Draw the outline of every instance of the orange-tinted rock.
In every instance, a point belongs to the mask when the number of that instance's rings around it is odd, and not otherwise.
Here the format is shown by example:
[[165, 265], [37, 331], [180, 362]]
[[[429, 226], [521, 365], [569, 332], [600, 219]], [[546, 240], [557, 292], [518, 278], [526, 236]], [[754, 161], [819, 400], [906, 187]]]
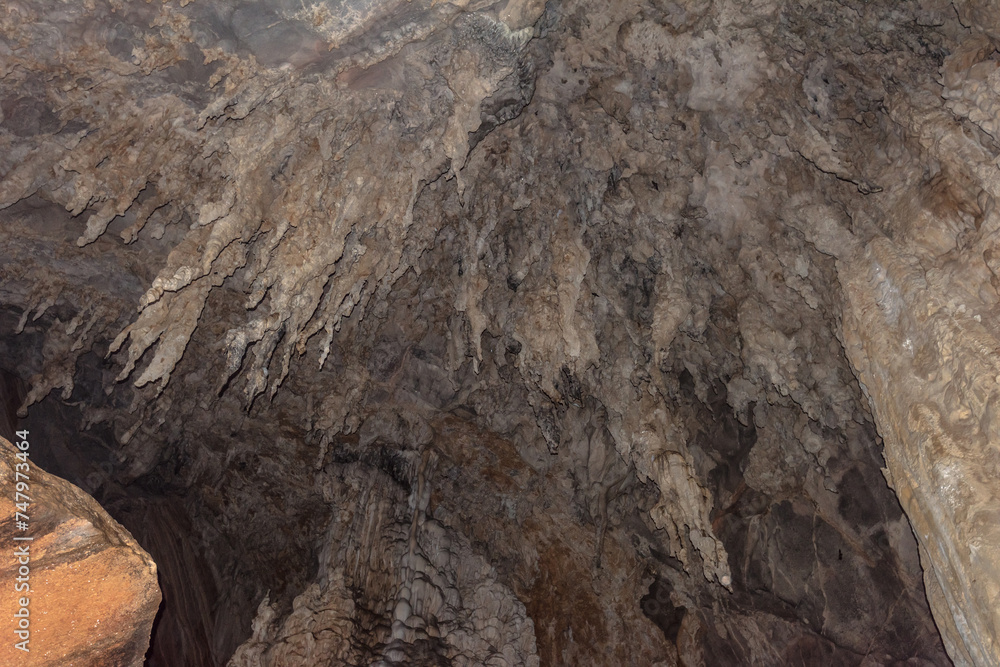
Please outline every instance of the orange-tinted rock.
[[[155, 563], [123, 527], [111, 518], [89, 495], [66, 481], [42, 471], [28, 458], [28, 487], [27, 529], [22, 531], [15, 502], [16, 483], [26, 479], [16, 476], [19, 450], [0, 437], [0, 627], [0, 665], [98, 667], [141, 665], [148, 647], [152, 623], [161, 600]], [[17, 636], [20, 610], [27, 601], [28, 635]], [[17, 647], [26, 638], [27, 653]]]

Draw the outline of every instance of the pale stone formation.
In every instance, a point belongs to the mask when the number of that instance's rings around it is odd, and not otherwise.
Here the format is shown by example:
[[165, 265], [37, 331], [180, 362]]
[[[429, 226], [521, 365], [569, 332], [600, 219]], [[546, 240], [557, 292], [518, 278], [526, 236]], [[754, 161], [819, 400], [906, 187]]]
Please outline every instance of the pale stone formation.
[[[88, 495], [68, 482], [45, 472], [31, 461], [29, 439], [27, 474], [17, 447], [0, 437], [0, 535], [4, 542], [0, 567], [0, 615], [5, 626], [0, 651], [0, 664], [39, 667], [143, 666], [153, 622], [161, 601], [156, 564], [137, 542]], [[15, 636], [21, 608], [28, 609], [28, 636]], [[25, 497], [31, 497], [27, 509], [16, 505], [17, 481], [27, 484]], [[16, 521], [18, 512], [28, 517], [25, 530], [19, 530]], [[17, 646], [26, 639], [26, 652]], [[18, 584], [27, 584], [27, 591], [17, 588]], [[18, 470], [28, 479], [14, 475]]]
[[[994, 161], [979, 142], [954, 129], [936, 99], [926, 96], [921, 106], [907, 107], [910, 128], [923, 150], [941, 162], [940, 180], [906, 192], [890, 220], [904, 232], [895, 242], [878, 237], [837, 262], [848, 301], [844, 324], [845, 347], [870, 402], [886, 446], [886, 475], [911, 520], [920, 545], [929, 600], [956, 664], [994, 664], [1000, 661], [1000, 481], [1000, 437], [994, 415], [1000, 382], [999, 340], [991, 323], [998, 304], [997, 280], [990, 265], [1000, 229], [994, 202], [998, 194]], [[1000, 103], [997, 92], [977, 90], [978, 106]], [[936, 239], [923, 232], [922, 225], [945, 226]], [[971, 121], [993, 123], [970, 108], [963, 108]], [[966, 71], [974, 71], [979, 63], [972, 62]]]
[[967, 665], [1000, 665], [1000, 455], [993, 412], [1000, 372], [995, 331], [1000, 311], [999, 212], [1000, 14], [989, 1], [961, 0], [506, 0], [171, 0], [164, 2], [20, 0], [0, 7], [0, 358], [28, 387], [4, 401], [51, 444], [37, 455], [97, 498], [134, 533], [160, 565], [167, 600], [149, 665], [465, 664], [516, 665]]

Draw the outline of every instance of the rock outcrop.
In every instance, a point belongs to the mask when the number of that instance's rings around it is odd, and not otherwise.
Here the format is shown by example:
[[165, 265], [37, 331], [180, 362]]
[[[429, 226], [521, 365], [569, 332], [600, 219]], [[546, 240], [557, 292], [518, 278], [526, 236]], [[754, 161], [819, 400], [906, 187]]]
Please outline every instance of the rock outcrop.
[[144, 664], [154, 618], [161, 603], [156, 564], [137, 542], [88, 495], [65, 480], [53, 476], [36, 466], [30, 456], [32, 440], [18, 439], [18, 447], [0, 437], [0, 535], [5, 542], [0, 567], [0, 615], [6, 625], [0, 651], [1, 664], [46, 667], [85, 667], [136, 666]]

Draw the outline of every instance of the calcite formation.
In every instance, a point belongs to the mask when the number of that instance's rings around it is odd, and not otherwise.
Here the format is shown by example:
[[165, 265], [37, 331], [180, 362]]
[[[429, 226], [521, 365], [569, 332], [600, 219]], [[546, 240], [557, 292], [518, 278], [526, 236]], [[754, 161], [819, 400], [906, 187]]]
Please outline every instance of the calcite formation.
[[0, 348], [8, 414], [41, 435], [40, 462], [94, 494], [158, 562], [166, 601], [148, 656], [149, 665], [569, 665], [1000, 664], [1000, 452], [993, 411], [1000, 374], [995, 329], [1000, 301], [997, 196], [1000, 12], [981, 0], [566, 0], [66, 1], [19, 0], [0, 7]]
[[161, 601], [156, 564], [124, 528], [109, 516], [92, 498], [78, 488], [32, 464], [30, 455], [31, 441], [18, 439], [21, 449], [0, 436], [0, 533], [4, 541], [4, 562], [0, 563], [0, 613], [8, 624], [0, 650], [0, 660], [4, 665], [102, 667], [110, 665], [143, 665], [152, 626]]

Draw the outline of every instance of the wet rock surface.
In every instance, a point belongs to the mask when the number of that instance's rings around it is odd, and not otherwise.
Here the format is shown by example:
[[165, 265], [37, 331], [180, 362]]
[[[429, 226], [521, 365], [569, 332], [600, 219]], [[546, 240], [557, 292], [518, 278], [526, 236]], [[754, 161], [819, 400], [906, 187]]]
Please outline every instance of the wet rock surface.
[[159, 564], [166, 604], [151, 643], [150, 665], [473, 664], [933, 665], [998, 663], [996, 378], [996, 116], [999, 28], [988, 2], [917, 1], [436, 2], [11, 2], [0, 16], [0, 351], [22, 421], [48, 445], [35, 454], [43, 466], [79, 484], [135, 535]]

